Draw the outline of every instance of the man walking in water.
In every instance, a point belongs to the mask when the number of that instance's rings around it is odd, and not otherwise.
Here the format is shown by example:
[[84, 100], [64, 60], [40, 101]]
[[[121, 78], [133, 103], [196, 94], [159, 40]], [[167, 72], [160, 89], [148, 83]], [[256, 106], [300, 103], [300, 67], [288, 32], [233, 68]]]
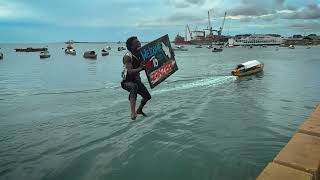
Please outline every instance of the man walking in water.
[[[141, 59], [141, 56], [139, 52], [139, 47], [140, 49], [141, 45], [137, 37], [134, 36], [129, 38], [126, 42], [126, 46], [128, 50], [128, 52], [124, 55], [123, 60], [124, 69], [122, 73], [122, 78], [121, 87], [129, 92], [129, 99], [131, 111], [131, 120], [135, 120], [137, 116], [137, 114], [142, 114], [140, 115], [146, 116], [147, 115], [143, 112], [143, 108], [147, 102], [147, 101], [151, 99], [151, 96], [147, 89], [141, 81], [140, 75], [140, 71], [144, 70], [145, 66]], [[136, 105], [137, 94], [141, 95], [142, 99], [140, 105], [137, 110], [135, 109]]]

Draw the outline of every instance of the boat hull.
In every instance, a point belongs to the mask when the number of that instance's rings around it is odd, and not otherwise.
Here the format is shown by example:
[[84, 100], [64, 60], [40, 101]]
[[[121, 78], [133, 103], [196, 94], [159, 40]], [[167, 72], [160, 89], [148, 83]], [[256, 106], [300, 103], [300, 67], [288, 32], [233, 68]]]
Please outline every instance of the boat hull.
[[222, 49], [213, 49], [212, 52], [222, 52], [224, 50]]
[[259, 65], [261, 66], [255, 69], [243, 72], [237, 71], [238, 70], [234, 70], [230, 73], [234, 76], [236, 76], [241, 77], [250, 75], [258, 73], [262, 71], [263, 71], [263, 69], [264, 65]]
[[16, 52], [35, 52], [46, 51], [49, 49], [47, 48], [16, 48], [16, 50], [15, 48]]
[[102, 52], [101, 56], [102, 54], [102, 56], [106, 56], [110, 54], [107, 52]]
[[50, 58], [51, 55], [40, 55], [41, 60], [42, 59], [46, 58]]
[[97, 59], [97, 55], [84, 55], [83, 57], [87, 59]]

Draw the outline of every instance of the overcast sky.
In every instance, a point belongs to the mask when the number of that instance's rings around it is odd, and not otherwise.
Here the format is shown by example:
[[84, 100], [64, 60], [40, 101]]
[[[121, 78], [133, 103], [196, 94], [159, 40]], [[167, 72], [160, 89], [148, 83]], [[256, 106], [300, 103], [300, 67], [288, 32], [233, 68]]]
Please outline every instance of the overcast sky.
[[148, 41], [165, 34], [169, 34], [172, 41], [177, 33], [184, 34], [185, 25], [189, 24], [192, 30], [206, 28], [207, 24], [207, 11], [210, 10], [212, 19], [212, 25], [215, 29], [220, 27], [224, 12], [228, 11], [223, 34], [228, 35], [232, 35], [244, 33], [276, 33], [286, 36], [294, 34], [309, 34], [313, 33], [320, 34], [320, 0], [68, 0], [0, 0], [0, 43], [15, 42], [62, 42], [71, 39], [78, 41], [124, 41], [128, 36], [137, 35], [142, 41]]

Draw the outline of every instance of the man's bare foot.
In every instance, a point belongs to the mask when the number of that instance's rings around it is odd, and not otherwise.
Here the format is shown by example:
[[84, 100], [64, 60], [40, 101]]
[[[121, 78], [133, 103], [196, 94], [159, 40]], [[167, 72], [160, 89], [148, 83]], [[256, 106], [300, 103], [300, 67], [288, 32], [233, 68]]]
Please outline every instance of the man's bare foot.
[[136, 120], [137, 114], [138, 113], [133, 113], [132, 115], [131, 113], [131, 118], [132, 120]]
[[141, 115], [146, 117], [147, 115], [141, 110], [143, 109], [137, 109], [136, 114], [141, 114]]

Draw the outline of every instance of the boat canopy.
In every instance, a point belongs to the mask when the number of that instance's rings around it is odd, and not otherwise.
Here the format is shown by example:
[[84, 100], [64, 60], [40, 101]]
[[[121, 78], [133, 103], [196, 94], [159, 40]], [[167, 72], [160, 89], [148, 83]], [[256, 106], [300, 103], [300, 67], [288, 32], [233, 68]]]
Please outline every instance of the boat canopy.
[[248, 61], [244, 63], [241, 63], [240, 66], [244, 66], [246, 69], [262, 64], [260, 62], [256, 60], [251, 60], [253, 61]]

